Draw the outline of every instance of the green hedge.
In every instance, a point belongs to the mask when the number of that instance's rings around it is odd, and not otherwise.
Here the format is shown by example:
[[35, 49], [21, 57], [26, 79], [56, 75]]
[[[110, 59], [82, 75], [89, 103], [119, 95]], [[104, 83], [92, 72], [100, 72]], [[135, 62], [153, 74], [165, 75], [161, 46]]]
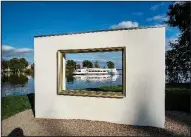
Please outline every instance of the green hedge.
[[191, 85], [190, 83], [166, 83], [165, 86], [167, 88], [181, 88], [182, 89], [183, 88], [190, 89]]
[[181, 111], [185, 112], [190, 113], [190, 93], [189, 89], [171, 88], [167, 89], [166, 88], [165, 95], [165, 110], [176, 111]]

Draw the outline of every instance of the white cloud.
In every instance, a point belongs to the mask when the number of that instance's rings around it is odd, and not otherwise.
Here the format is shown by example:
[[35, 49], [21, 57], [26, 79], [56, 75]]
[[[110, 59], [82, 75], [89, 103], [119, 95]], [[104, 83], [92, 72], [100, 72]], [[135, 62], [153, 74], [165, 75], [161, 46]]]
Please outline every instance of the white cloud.
[[2, 51], [8, 51], [16, 49], [12, 47], [7, 45], [3, 45], [2, 47]]
[[21, 53], [29, 53], [33, 51], [32, 49], [26, 48], [22, 48], [20, 49], [16, 49], [16, 52]]
[[[120, 61], [120, 59], [116, 60], [115, 58], [106, 59], [102, 59], [98, 58], [96, 59], [71, 59], [74, 60], [76, 62], [81, 63], [85, 60], [88, 60], [92, 62], [93, 63], [96, 61], [104, 63], [108, 61], [119, 62], [121, 62], [122, 58]], [[70, 60], [69, 58], [68, 60]]]
[[167, 27], [167, 25], [165, 24], [157, 24], [153, 26], [157, 27], [161, 27], [163, 26]]
[[112, 29], [126, 28], [137, 27], [140, 25], [136, 22], [128, 21], [123, 21], [119, 23], [111, 26], [109, 27]]
[[143, 12], [133, 12], [132, 15], [141, 16], [143, 15]]
[[166, 15], [155, 15], [157, 16], [153, 16], [152, 18], [147, 18], [147, 21], [166, 21], [168, 18], [167, 19]]
[[2, 45], [2, 56], [5, 57], [16, 57], [21, 56], [19, 57], [25, 56], [33, 52], [33, 49], [25, 48], [15, 48], [11, 46], [6, 45]]
[[168, 41], [172, 43], [177, 43], [177, 41], [178, 39], [174, 37], [173, 38], [169, 38]]
[[180, 4], [181, 5], [182, 3], [183, 5], [185, 1], [177, 1], [173, 3], [173, 5]]
[[177, 34], [173, 37], [167, 38], [166, 41], [165, 47], [166, 51], [171, 49], [170, 44], [171, 43], [177, 43], [178, 37], [177, 39]]
[[153, 11], [154, 11], [163, 6], [164, 4], [164, 2], [160, 3], [162, 4], [153, 5], [150, 9]]

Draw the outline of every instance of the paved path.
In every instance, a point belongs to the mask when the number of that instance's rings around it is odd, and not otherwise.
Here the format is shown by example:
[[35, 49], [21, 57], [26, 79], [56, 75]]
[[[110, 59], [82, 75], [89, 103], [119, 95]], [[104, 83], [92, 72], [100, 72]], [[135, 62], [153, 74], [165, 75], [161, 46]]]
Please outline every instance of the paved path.
[[11, 135], [9, 134], [14, 135], [18, 134], [19, 135], [24, 134], [24, 136], [57, 136], [55, 135], [62, 136], [100, 136], [104, 135], [105, 136], [124, 136], [130, 135], [128, 136], [151, 135], [187, 135], [187, 136], [191, 135], [190, 132], [191, 128], [190, 125], [191, 125], [188, 121], [189, 117], [187, 114], [174, 112], [166, 112], [166, 118], [165, 129], [154, 128], [150, 127], [145, 127], [131, 126], [116, 124], [105, 122], [101, 122], [85, 120], [68, 120], [62, 119], [64, 120], [42, 119], [38, 119], [34, 118], [32, 111], [33, 110], [26, 110], [11, 117], [2, 121], [2, 135], [4, 136]]

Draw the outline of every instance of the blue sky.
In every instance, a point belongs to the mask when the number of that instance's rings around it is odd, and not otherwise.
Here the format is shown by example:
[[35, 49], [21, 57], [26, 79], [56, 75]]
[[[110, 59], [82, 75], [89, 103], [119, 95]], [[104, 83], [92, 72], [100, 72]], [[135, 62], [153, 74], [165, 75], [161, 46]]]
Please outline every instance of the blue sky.
[[[93, 30], [116, 28], [122, 28], [135, 27], [157, 25], [164, 25], [164, 21], [167, 19], [166, 14], [168, 10], [168, 5], [173, 2], [2, 2], [2, 54], [3, 58], [8, 59], [14, 57], [22, 57], [26, 58], [29, 62], [33, 63], [33, 44], [34, 36], [44, 34], [52, 34], [73, 32], [77, 32]], [[166, 25], [166, 43], [170, 41], [174, 41], [177, 37], [179, 32], [176, 28], [172, 28]], [[166, 44], [167, 49], [168, 49], [168, 44]]]
[[111, 61], [114, 63], [116, 68], [118, 69], [122, 69], [122, 51], [114, 51], [110, 52], [102, 52], [86, 53], [70, 53], [66, 54], [65, 58], [67, 59], [65, 60], [69, 60], [71, 59], [75, 61], [82, 66], [82, 62], [85, 60], [88, 60], [91, 61], [94, 65], [95, 61], [98, 61], [98, 65], [99, 63], [100, 67], [105, 67], [107, 68], [106, 62]]

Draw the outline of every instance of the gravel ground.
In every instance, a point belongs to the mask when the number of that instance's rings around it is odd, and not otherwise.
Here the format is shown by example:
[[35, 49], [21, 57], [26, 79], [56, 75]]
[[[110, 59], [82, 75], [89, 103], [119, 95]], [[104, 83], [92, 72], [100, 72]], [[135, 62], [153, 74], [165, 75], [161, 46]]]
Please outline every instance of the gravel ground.
[[191, 135], [190, 130], [191, 132], [191, 126], [190, 115], [184, 113], [178, 112], [166, 112], [166, 118], [165, 129], [156, 128], [150, 127], [146, 127], [132, 126], [116, 124], [106, 122], [102, 122], [85, 120], [68, 120], [62, 119], [64, 120], [42, 119], [38, 119], [34, 118], [32, 111], [33, 110], [26, 110], [11, 117], [2, 121], [2, 136], [12, 135], [27, 136], [83, 136], [142, 136], [157, 135], [170, 136], [174, 135], [189, 136]]

